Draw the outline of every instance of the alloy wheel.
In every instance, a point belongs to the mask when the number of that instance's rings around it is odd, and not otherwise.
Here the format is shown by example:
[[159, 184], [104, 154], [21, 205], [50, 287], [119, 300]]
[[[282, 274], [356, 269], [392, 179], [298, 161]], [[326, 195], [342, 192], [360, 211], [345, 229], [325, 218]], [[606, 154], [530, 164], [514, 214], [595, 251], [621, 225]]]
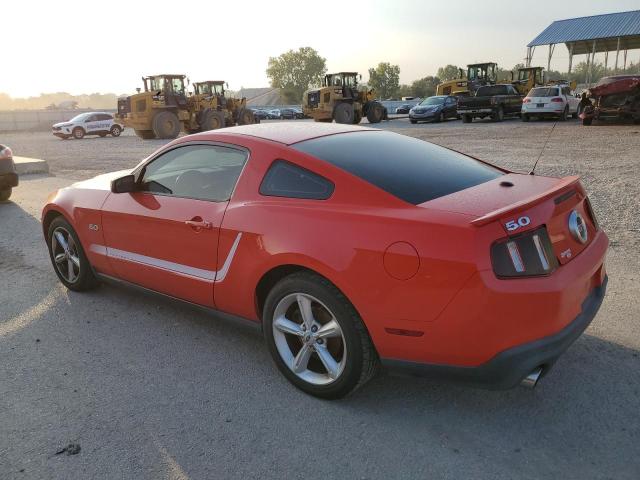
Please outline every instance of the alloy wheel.
[[55, 266], [61, 276], [68, 282], [72, 284], [77, 281], [80, 273], [80, 258], [77, 247], [74, 240], [69, 231], [62, 227], [57, 227], [53, 232], [51, 239], [51, 245], [52, 255], [54, 259]]
[[303, 293], [294, 293], [286, 296], [279, 301], [274, 311], [272, 324], [274, 341], [279, 355], [291, 371], [301, 379], [313, 385], [327, 385], [337, 380], [344, 370], [347, 358], [346, 341], [340, 325], [329, 308], [313, 296]]

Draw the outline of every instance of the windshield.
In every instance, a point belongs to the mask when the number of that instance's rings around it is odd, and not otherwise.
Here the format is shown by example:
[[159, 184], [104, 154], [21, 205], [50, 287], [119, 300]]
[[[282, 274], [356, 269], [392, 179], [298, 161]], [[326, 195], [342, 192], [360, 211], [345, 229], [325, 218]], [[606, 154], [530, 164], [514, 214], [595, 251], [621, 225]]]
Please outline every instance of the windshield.
[[84, 113], [77, 115], [70, 120], [70, 122], [79, 122], [84, 120], [91, 114], [89, 113]]
[[444, 103], [446, 98], [448, 97], [444, 96], [433, 96], [435, 97], [430, 97], [422, 101], [419, 105], [439, 105]]
[[173, 78], [157, 77], [150, 77], [150, 91], [165, 91], [170, 90], [175, 93], [182, 94], [184, 93], [184, 82], [182, 78], [177, 77]]
[[528, 97], [549, 97], [558, 96], [559, 94], [559, 89], [557, 88], [534, 88], [529, 92]]
[[483, 79], [493, 79], [495, 76], [495, 66], [493, 65], [486, 66], [484, 65], [480, 66], [472, 66], [468, 67], [468, 80]]
[[331, 135], [305, 141], [292, 145], [292, 147], [328, 162], [352, 174], [405, 201], [415, 205], [483, 183], [496, 178], [503, 174], [500, 170], [467, 156], [425, 141], [391, 132], [377, 130]]

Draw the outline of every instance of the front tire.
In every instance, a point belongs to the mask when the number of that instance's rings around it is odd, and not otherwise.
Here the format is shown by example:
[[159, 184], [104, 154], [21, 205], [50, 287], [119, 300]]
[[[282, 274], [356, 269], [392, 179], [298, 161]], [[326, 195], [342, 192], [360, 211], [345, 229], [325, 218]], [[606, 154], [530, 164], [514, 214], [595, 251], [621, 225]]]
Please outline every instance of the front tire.
[[4, 202], [8, 201], [12, 193], [12, 187], [10, 187], [0, 190], [0, 202]]
[[85, 134], [85, 133], [84, 129], [80, 127], [77, 127], [73, 129], [72, 134], [74, 138], [79, 140], [80, 139], [84, 138]]
[[353, 105], [348, 103], [340, 103], [335, 107], [333, 116], [336, 122], [340, 124], [353, 124], [355, 119], [355, 113]]
[[154, 132], [150, 130], [134, 130], [134, 133], [140, 138], [144, 140], [154, 139], [156, 138]]
[[593, 119], [591, 118], [584, 118], [582, 124], [583, 122], [583, 126], [591, 126], [593, 121]]
[[154, 116], [152, 126], [153, 131], [156, 137], [160, 139], [174, 139], [179, 135], [181, 126], [177, 115], [170, 111], [161, 111]]
[[110, 134], [114, 137], [119, 137], [122, 132], [122, 128], [118, 125], [113, 125], [110, 130]]
[[417, 120], [410, 119], [410, 123], [413, 124], [417, 124]]
[[96, 287], [98, 282], [95, 276], [76, 233], [69, 223], [62, 216], [58, 216], [52, 221], [49, 227], [47, 237], [50, 256], [55, 272], [62, 283], [69, 289], [75, 291], [85, 291]]
[[523, 115], [522, 113], [521, 120], [524, 122], [529, 122], [530, 120], [530, 115], [525, 113]]
[[375, 124], [380, 122], [387, 117], [386, 113], [387, 111], [383, 105], [376, 101], [371, 101], [368, 107], [366, 116], [369, 123]]
[[473, 117], [470, 115], [466, 114], [462, 116], [463, 123], [472, 123]]
[[225, 121], [224, 114], [219, 111], [211, 110], [205, 113], [203, 122], [201, 127], [202, 131], [206, 131], [219, 129], [225, 127]]
[[326, 279], [312, 273], [300, 272], [286, 277], [275, 285], [267, 297], [263, 312], [263, 328], [266, 342], [273, 359], [282, 374], [298, 388], [307, 393], [324, 399], [337, 399], [348, 395], [371, 379], [377, 371], [378, 357], [364, 324], [353, 306], [341, 292]]

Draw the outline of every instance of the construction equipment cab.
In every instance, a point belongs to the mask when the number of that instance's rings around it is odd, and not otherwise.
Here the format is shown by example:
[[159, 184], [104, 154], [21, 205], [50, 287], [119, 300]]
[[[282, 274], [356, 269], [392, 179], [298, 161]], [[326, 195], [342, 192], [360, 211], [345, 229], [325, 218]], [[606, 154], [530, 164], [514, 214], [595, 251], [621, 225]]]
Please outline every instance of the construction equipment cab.
[[461, 69], [459, 69], [459, 78], [442, 83], [437, 86], [437, 95], [470, 95], [474, 94], [480, 86], [489, 85], [494, 85], [497, 81], [497, 76], [498, 64], [493, 62], [480, 63], [467, 65], [466, 77]]
[[361, 77], [357, 72], [340, 72], [325, 75], [321, 87], [305, 91], [303, 98], [303, 108], [304, 114], [312, 118], [317, 122], [333, 122], [347, 124], [358, 124], [365, 115], [370, 123], [378, 123], [386, 117], [386, 110], [382, 104], [375, 100], [375, 94], [373, 89], [369, 90], [358, 85], [358, 81]]
[[227, 126], [250, 124], [259, 122], [251, 109], [246, 107], [246, 98], [239, 99], [226, 97], [225, 87], [229, 85], [223, 80], [212, 80], [193, 83], [193, 94], [189, 99], [189, 110], [191, 115], [188, 127], [190, 133], [201, 131], [213, 130]]
[[521, 95], [527, 95], [532, 88], [544, 85], [544, 67], [523, 67], [518, 69], [517, 74], [517, 79], [512, 79], [512, 84]]

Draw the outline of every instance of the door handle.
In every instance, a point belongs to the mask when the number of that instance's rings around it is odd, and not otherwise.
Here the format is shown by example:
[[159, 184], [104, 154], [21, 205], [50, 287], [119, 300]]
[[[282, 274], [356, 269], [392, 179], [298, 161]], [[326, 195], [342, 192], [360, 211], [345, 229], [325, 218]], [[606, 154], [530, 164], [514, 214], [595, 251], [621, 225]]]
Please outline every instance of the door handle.
[[193, 228], [198, 231], [202, 229], [212, 229], [212, 223], [207, 221], [202, 220], [200, 217], [194, 217], [193, 219], [185, 221], [185, 224]]

